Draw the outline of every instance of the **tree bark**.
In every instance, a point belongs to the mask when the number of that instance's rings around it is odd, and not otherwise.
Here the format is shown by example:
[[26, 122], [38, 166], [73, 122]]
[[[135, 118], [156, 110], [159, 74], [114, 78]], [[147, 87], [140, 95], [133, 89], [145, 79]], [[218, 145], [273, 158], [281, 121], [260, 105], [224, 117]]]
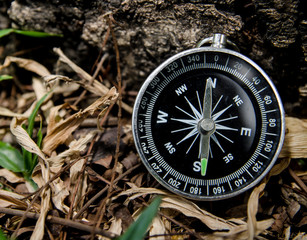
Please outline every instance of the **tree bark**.
[[[166, 1], [160, 0], [108, 0], [104, 1], [96, 0], [81, 0], [77, 1], [65, 0], [60, 1], [56, 0], [14, 0], [8, 10], [8, 15], [12, 24], [15, 28], [41, 31], [64, 34], [64, 41], [71, 42], [86, 58], [86, 50], [91, 47], [101, 48], [108, 33], [108, 27], [107, 17], [111, 16], [114, 20], [113, 27], [117, 37], [120, 53], [123, 79], [126, 89], [132, 89], [137, 90], [152, 70], [169, 57], [183, 50], [195, 47], [198, 42], [214, 33], [224, 33], [240, 48], [242, 53], [255, 61], [265, 70], [275, 83], [285, 104], [286, 109], [293, 114], [303, 111], [301, 105], [306, 99], [299, 96], [299, 87], [306, 85], [307, 37], [307, 30], [306, 1], [288, 0], [194, 0], [187, 1], [175, 0]], [[107, 45], [102, 50], [112, 54], [113, 50], [112, 41], [108, 41]]]

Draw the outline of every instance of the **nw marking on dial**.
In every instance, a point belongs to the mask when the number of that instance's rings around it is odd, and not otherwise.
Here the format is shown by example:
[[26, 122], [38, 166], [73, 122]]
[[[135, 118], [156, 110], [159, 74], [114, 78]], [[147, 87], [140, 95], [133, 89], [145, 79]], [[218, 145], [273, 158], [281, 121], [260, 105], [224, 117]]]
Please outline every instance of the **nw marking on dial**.
[[[184, 97], [190, 108], [186, 110], [178, 106], [175, 106], [176, 109], [184, 113], [188, 118], [171, 118], [171, 120], [183, 123], [187, 125], [186, 127], [178, 129], [171, 131], [171, 133], [183, 132], [187, 132], [183, 138], [177, 142], [177, 145], [187, 140], [192, 138], [192, 141], [186, 152], [187, 155], [191, 149], [197, 141], [200, 135], [198, 128], [198, 124], [203, 118], [203, 105], [200, 100], [198, 91], [196, 91], [197, 102], [196, 106], [192, 104], [187, 97]], [[232, 104], [220, 110], [219, 109], [219, 104], [224, 95], [221, 95], [219, 99], [215, 105], [212, 110], [212, 119], [215, 124], [215, 131], [210, 137], [217, 145], [222, 152], [225, 152], [217, 136], [221, 137], [225, 139], [231, 143], [234, 143], [234, 141], [226, 136], [222, 133], [220, 133], [224, 130], [231, 131], [239, 131], [239, 129], [230, 127], [224, 124], [225, 122], [233, 120], [238, 118], [238, 116], [234, 116], [225, 118], [222, 118], [224, 113], [233, 106]], [[210, 145], [209, 147], [210, 155], [213, 159], [213, 155]], [[200, 158], [200, 151], [199, 156]]]

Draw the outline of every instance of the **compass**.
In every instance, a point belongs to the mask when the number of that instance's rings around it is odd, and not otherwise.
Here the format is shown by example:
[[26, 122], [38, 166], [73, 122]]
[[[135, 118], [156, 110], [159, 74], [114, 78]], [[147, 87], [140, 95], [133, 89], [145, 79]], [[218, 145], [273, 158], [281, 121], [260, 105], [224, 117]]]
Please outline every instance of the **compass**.
[[[181, 52], [166, 60], [149, 75], [139, 92], [135, 103], [132, 120], [133, 133], [136, 147], [142, 161], [150, 173], [156, 178], [159, 183], [169, 190], [185, 197], [200, 200], [218, 200], [235, 196], [255, 186], [268, 172], [274, 164], [281, 149], [285, 133], [285, 118], [281, 100], [275, 87], [265, 72], [255, 63], [250, 59], [234, 50], [226, 49], [226, 45], [235, 46], [222, 34], [214, 34], [213, 37], [203, 40], [198, 47]], [[212, 46], [203, 46], [210, 42]]]

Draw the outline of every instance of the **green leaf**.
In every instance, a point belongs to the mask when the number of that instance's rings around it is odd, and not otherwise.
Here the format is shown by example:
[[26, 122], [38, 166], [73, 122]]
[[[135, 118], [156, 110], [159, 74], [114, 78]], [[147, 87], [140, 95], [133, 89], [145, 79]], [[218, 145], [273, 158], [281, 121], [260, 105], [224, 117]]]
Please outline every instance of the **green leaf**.
[[161, 201], [161, 197], [156, 197], [152, 203], [143, 211], [139, 217], [127, 230], [123, 235], [115, 239], [118, 240], [142, 240], [146, 234], [147, 230], [156, 214], [160, 205]]
[[13, 78], [13, 77], [9, 75], [0, 75], [0, 82], [4, 80], [14, 79]]
[[42, 38], [45, 37], [63, 37], [63, 35], [59, 34], [48, 33], [44, 32], [34, 31], [30, 31], [20, 30], [14, 29], [13, 31], [18, 34], [24, 35], [26, 36]]
[[8, 238], [7, 237], [3, 232], [1, 228], [0, 229], [0, 240], [7, 240]]
[[0, 166], [14, 172], [22, 172], [25, 170], [24, 167], [24, 160], [20, 152], [15, 148], [10, 145], [11, 144], [5, 143], [0, 141]]
[[0, 38], [1, 38], [11, 33], [14, 33], [27, 36], [40, 38], [47, 37], [63, 37], [63, 35], [61, 34], [45, 33], [47, 32], [31, 31], [21, 30], [10, 28], [6, 29], [4, 29], [0, 30]]
[[1, 38], [13, 32], [15, 30], [11, 29], [3, 29], [1, 30], [0, 31], [0, 38]]

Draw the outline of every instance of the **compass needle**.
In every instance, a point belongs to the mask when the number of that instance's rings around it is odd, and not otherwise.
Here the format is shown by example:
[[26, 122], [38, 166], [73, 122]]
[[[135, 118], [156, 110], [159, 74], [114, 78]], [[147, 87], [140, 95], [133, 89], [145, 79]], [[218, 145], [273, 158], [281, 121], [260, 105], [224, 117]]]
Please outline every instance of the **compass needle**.
[[207, 171], [208, 159], [204, 158], [202, 158], [201, 161], [201, 175], [204, 176], [205, 176]]
[[[132, 120], [132, 130], [136, 148], [143, 163], [150, 173], [163, 186], [169, 190], [184, 197], [207, 201], [224, 199], [235, 196], [253, 187], [263, 179], [273, 166], [281, 150], [285, 132], [285, 125], [284, 112], [280, 98], [273, 83], [262, 69], [250, 59], [236, 51], [230, 50], [226, 46], [235, 46], [222, 34], [215, 34], [200, 43], [198, 47], [181, 52], [171, 57], [161, 64], [149, 75], [139, 91], [134, 106]], [[210, 42], [212, 46], [203, 46]]]
[[202, 118], [199, 123], [199, 131], [201, 135], [200, 141], [201, 161], [201, 174], [202, 176], [206, 176], [208, 163], [209, 156], [210, 142], [210, 135], [214, 132], [215, 128], [215, 125], [211, 118], [212, 106], [212, 79], [210, 76], [206, 81], [205, 91], [204, 95], [203, 106], [203, 111]]

